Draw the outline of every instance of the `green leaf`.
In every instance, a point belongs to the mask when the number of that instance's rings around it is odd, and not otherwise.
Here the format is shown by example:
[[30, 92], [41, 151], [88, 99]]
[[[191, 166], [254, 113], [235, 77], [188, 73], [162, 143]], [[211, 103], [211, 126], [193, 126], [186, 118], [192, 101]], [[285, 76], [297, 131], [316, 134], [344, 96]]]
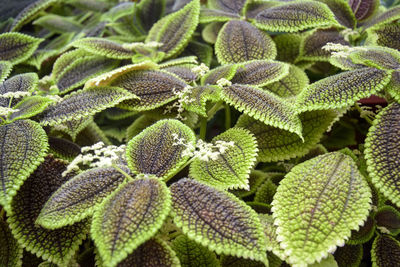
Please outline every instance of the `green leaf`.
[[368, 34], [367, 41], [368, 42], [374, 45], [378, 45], [395, 49], [400, 50], [400, 40], [399, 36], [400, 32], [400, 24], [396, 23], [392, 23], [388, 24], [385, 24], [380, 26], [375, 29], [369, 30], [367, 30]]
[[269, 204], [272, 202], [274, 194], [276, 193], [277, 186], [269, 179], [263, 182], [257, 189], [254, 199], [255, 202], [259, 202]]
[[20, 246], [15, 238], [14, 238], [8, 225], [4, 220], [0, 220], [0, 265], [6, 267], [18, 267], [22, 266], [22, 260], [21, 262], [23, 250]]
[[[203, 28], [203, 29], [201, 34], [204, 41], [205, 41], [211, 44], [215, 44], [218, 34], [224, 23], [218, 22], [213, 22], [208, 24]], [[201, 18], [200, 16], [200, 20], [201, 22]]]
[[221, 10], [227, 12], [239, 14], [244, 6], [246, 2], [246, 0], [209, 0], [208, 2], [208, 6], [213, 9]]
[[347, 1], [335, 0], [318, 0], [318, 1], [326, 4], [333, 13], [335, 17], [335, 18], [339, 23], [347, 28], [354, 29], [356, 26], [357, 21], [353, 12]]
[[12, 66], [11, 62], [7, 61], [0, 61], [0, 82], [3, 82], [8, 76], [11, 72], [12, 68]]
[[146, 128], [150, 126], [158, 121], [158, 119], [151, 116], [143, 115], [142, 115], [136, 119], [135, 120], [127, 129], [126, 132], [126, 140], [130, 140], [134, 137], [139, 134]]
[[216, 102], [219, 101], [220, 95], [219, 96], [220, 90], [220, 88], [216, 86], [197, 86], [191, 88], [190, 92], [184, 94], [184, 97], [185, 96], [194, 101], [188, 103], [184, 102], [183, 107], [187, 110], [195, 113], [200, 115], [204, 117], [207, 117], [207, 112], [206, 105], [208, 101], [212, 102]]
[[256, 28], [251, 24], [245, 21], [232, 20], [226, 23], [219, 32], [215, 45], [215, 52], [218, 60], [221, 64], [238, 63], [252, 60], [273, 59], [277, 56], [276, 48], [274, 43], [269, 35]]
[[67, 163], [56, 159], [49, 155], [45, 160], [25, 182], [18, 191], [11, 204], [11, 210], [9, 214], [8, 221], [13, 234], [23, 248], [31, 252], [44, 259], [60, 265], [64, 265], [69, 262], [77, 250], [82, 241], [87, 235], [89, 223], [85, 221], [66, 227], [55, 230], [49, 230], [39, 226], [35, 222], [43, 206], [56, 189], [69, 179], [71, 176], [62, 177], [62, 172], [66, 170]]
[[81, 147], [76, 144], [66, 139], [49, 136], [48, 141], [50, 150], [49, 152], [59, 158], [64, 159], [71, 161], [77, 156], [80, 154]]
[[52, 32], [58, 33], [63, 34], [61, 33], [72, 32], [80, 32], [83, 28], [81, 24], [76, 21], [72, 18], [70, 18], [53, 14], [49, 14], [42, 16], [34, 21], [32, 24], [34, 25], [38, 25]]
[[270, 266], [268, 265], [264, 265], [266, 264], [259, 261], [235, 257], [227, 255], [221, 255], [220, 259], [220, 263], [222, 267], [261, 267]]
[[192, 71], [192, 68], [198, 66], [194, 64], [183, 64], [181, 65], [177, 65], [164, 68], [162, 69], [170, 73], [174, 74], [187, 83], [190, 83], [197, 80], [199, 75]]
[[254, 1], [246, 1], [246, 3], [243, 9], [243, 13], [247, 19], [254, 19], [258, 14], [266, 9], [282, 4], [281, 2], [277, 1], [262, 1], [256, 0]]
[[[25, 73], [23, 74], [19, 74], [12, 77], [6, 80], [2, 83], [0, 85], [0, 95], [3, 95], [7, 93], [22, 92], [33, 92], [37, 87], [38, 81], [39, 79], [37, 74], [35, 73]], [[9, 106], [10, 98], [8, 97], [0, 97], [0, 106], [7, 107]], [[15, 104], [16, 100], [17, 99], [13, 99], [12, 101], [12, 105]]]
[[240, 17], [238, 14], [215, 9], [201, 8], [200, 16], [199, 21], [201, 23], [220, 22], [223, 22], [235, 19], [240, 19]]
[[204, 85], [216, 85], [218, 80], [222, 79], [223, 78], [229, 80], [231, 80], [234, 76], [239, 68], [243, 66], [242, 64], [226, 64], [213, 69], [206, 73], [201, 79], [201, 84]]
[[97, 113], [103, 110], [114, 106], [122, 101], [138, 97], [121, 88], [115, 87], [91, 87], [71, 93], [65, 97], [59, 102], [47, 108], [42, 114], [40, 123], [45, 126], [49, 125], [51, 126], [72, 120], [77, 120]]
[[394, 49], [383, 47], [375, 47], [367, 46], [361, 50], [357, 50], [349, 55], [349, 57], [353, 63], [358, 64], [366, 65], [367, 66], [385, 70], [391, 70], [400, 68], [400, 52]]
[[374, 218], [377, 224], [377, 228], [382, 231], [381, 232], [390, 234], [394, 236], [398, 235], [400, 232], [400, 212], [391, 206], [384, 206], [379, 208], [377, 212], [375, 214]]
[[47, 137], [45, 132], [36, 122], [28, 120], [22, 120], [6, 125], [0, 126], [0, 135], [2, 142], [0, 148], [0, 155], [2, 155], [0, 161], [0, 179], [2, 187], [0, 193], [0, 204], [7, 210], [9, 210], [9, 205], [16, 192], [28, 177], [43, 160], [48, 148]]
[[71, 140], [75, 140], [78, 134], [91, 123], [93, 122], [93, 117], [91, 116], [85, 116], [78, 119], [74, 118], [73, 120], [67, 121], [62, 124], [58, 125], [56, 125], [57, 129], [58, 130], [66, 133], [73, 139]]
[[355, 245], [362, 244], [366, 243], [371, 240], [375, 233], [376, 228], [376, 224], [374, 220], [371, 216], [369, 216], [363, 226], [359, 227], [361, 228], [356, 231], [354, 229], [351, 233], [350, 239], [346, 242], [346, 244]]
[[273, 7], [264, 10], [257, 15], [254, 20], [254, 24], [263, 30], [283, 32], [295, 32], [314, 27], [320, 27], [339, 24], [335, 21], [334, 15], [327, 5], [318, 2], [310, 1], [296, 1]]
[[269, 173], [266, 173], [259, 170], [252, 170], [250, 173], [249, 180], [248, 178], [249, 184], [249, 189], [242, 189], [230, 190], [230, 192], [239, 197], [242, 198], [249, 196], [254, 194], [267, 178], [268, 180]]
[[165, 53], [165, 58], [170, 58], [180, 53], [190, 40], [196, 28], [199, 21], [200, 7], [200, 0], [193, 0], [180, 10], [161, 19], [151, 28], [145, 42], [157, 42], [162, 44], [159, 50]]
[[168, 178], [172, 175], [188, 160], [189, 156], [182, 154], [186, 148], [186, 146], [178, 144], [178, 141], [174, 138], [182, 139], [183, 143], [185, 144], [194, 146], [196, 140], [193, 131], [187, 126], [177, 120], [161, 120], [147, 128], [128, 142], [126, 154], [129, 168], [135, 173], [153, 174], [158, 177]]
[[166, 184], [155, 178], [148, 178], [144, 179], [137, 179], [127, 183], [122, 186], [103, 202], [95, 212], [93, 218], [91, 230], [91, 234], [94, 241], [106, 266], [114, 266], [123, 260], [139, 246], [151, 238], [159, 229], [162, 225], [170, 210], [171, 204], [171, 196]]
[[400, 194], [399, 179], [400, 169], [397, 163], [400, 156], [400, 149], [397, 145], [400, 141], [399, 136], [396, 132], [400, 127], [400, 104], [396, 103], [392, 103], [381, 111], [376, 117], [368, 132], [365, 142], [365, 157], [367, 161], [368, 171], [372, 182], [377, 189], [386, 197], [399, 207], [400, 207]]
[[372, 246], [371, 253], [372, 265], [373, 267], [396, 266], [400, 261], [400, 242], [388, 235], [378, 235], [375, 239]]
[[339, 266], [355, 267], [359, 267], [362, 259], [363, 257], [363, 246], [361, 245], [347, 245], [347, 244], [343, 247], [338, 247], [334, 254], [334, 257]]
[[[114, 22], [126, 16], [133, 15], [137, 7], [136, 3], [132, 2], [120, 2], [117, 4], [104, 14], [103, 15], [104, 19], [109, 21]], [[148, 1], [141, 1], [144, 2], [150, 2]]]
[[274, 225], [274, 220], [272, 216], [267, 214], [261, 214], [257, 215], [259, 216], [261, 223], [263, 227], [265, 236], [266, 236], [267, 242], [266, 250], [269, 251], [273, 252], [279, 259], [284, 260], [286, 259], [286, 255], [284, 253], [284, 249], [281, 248], [279, 243], [279, 239], [277, 233], [277, 227], [278, 226]]
[[64, 72], [66, 68], [67, 68], [75, 61], [79, 59], [87, 58], [93, 55], [89, 53], [83, 49], [76, 49], [71, 51], [70, 51], [63, 54], [54, 62], [51, 77], [55, 80]]
[[300, 47], [301, 42], [304, 36], [303, 34], [295, 33], [284, 33], [286, 34], [281, 34], [274, 37], [274, 41], [276, 45], [277, 49], [277, 55], [276, 59], [280, 61], [286, 62], [293, 63], [295, 62], [299, 55]]
[[108, 1], [96, 0], [70, 0], [69, 3], [70, 3], [78, 8], [83, 10], [86, 11], [103, 12], [107, 9], [109, 8], [110, 4]]
[[113, 167], [102, 167], [100, 168], [90, 169], [76, 176], [68, 181], [54, 192], [43, 207], [36, 221], [36, 223], [48, 229], [55, 229], [70, 225], [92, 215], [98, 205], [108, 196], [117, 189], [117, 187], [124, 181], [125, 176]]
[[179, 235], [179, 236], [175, 238], [172, 242], [172, 248], [176, 253], [182, 267], [195, 267], [199, 266], [206, 267], [219, 267], [220, 265], [217, 259], [215, 254], [199, 244], [194, 241], [190, 240], [187, 236], [183, 235]]
[[332, 65], [337, 67], [343, 70], [353, 70], [363, 68], [366, 66], [359, 64], [354, 64], [349, 58], [339, 57], [332, 57], [329, 59], [329, 63], [333, 64]]
[[328, 254], [327, 258], [322, 259], [320, 262], [317, 262], [313, 264], [307, 266], [312, 267], [339, 267], [335, 259], [332, 255], [333, 254]]
[[146, 0], [142, 1], [139, 1], [141, 2], [137, 5], [136, 12], [134, 18], [137, 22], [145, 31], [149, 31], [154, 24], [163, 16], [165, 9], [166, 4], [166, 0]]
[[4, 33], [0, 35], [0, 61], [8, 61], [14, 65], [22, 62], [29, 58], [34, 52], [38, 48], [39, 44], [43, 41], [43, 39], [35, 38], [25, 34], [17, 33]]
[[74, 41], [71, 45], [75, 47], [83, 49], [89, 52], [97, 55], [104, 56], [109, 58], [122, 59], [130, 59], [136, 54], [131, 50], [126, 49], [122, 44], [102, 38], [89, 37], [91, 38], [85, 38]]
[[195, 41], [191, 40], [185, 49], [183, 53], [183, 55], [189, 55], [187, 56], [194, 55], [198, 60], [198, 61], [203, 63], [208, 66], [210, 66], [213, 58], [213, 48], [208, 44], [200, 42]]
[[45, 97], [39, 96], [30, 96], [25, 98], [20, 102], [13, 107], [14, 109], [18, 110], [18, 111], [11, 113], [8, 117], [8, 121], [13, 121], [22, 119], [26, 119], [34, 116], [40, 113], [44, 110], [54, 101], [50, 99]]
[[284, 100], [270, 93], [258, 88], [245, 85], [235, 84], [231, 86], [222, 88], [221, 95], [223, 100], [245, 114], [268, 125], [289, 131], [302, 137], [302, 128], [300, 120], [292, 106]]
[[396, 6], [391, 8], [390, 8], [369, 20], [363, 25], [363, 28], [366, 29], [371, 27], [373, 28], [377, 28], [377, 27], [397, 20], [400, 19], [400, 6]]
[[372, 16], [377, 10], [379, 8], [380, 2], [379, 0], [370, 0], [366, 1], [358, 0], [348, 0], [349, 4], [356, 18], [359, 22], [364, 21]]
[[333, 109], [344, 108], [353, 105], [356, 101], [369, 96], [383, 89], [385, 85], [389, 82], [391, 76], [391, 72], [380, 70], [373, 68], [363, 68], [334, 75], [318, 81], [310, 85], [301, 92], [297, 99], [297, 112], [325, 109]]
[[339, 152], [333, 152], [319, 156], [295, 166], [280, 183], [272, 203], [272, 210], [277, 228], [278, 239], [288, 258], [286, 260], [289, 264], [300, 265], [311, 264], [322, 259], [335, 250], [337, 246], [344, 246], [344, 241], [350, 237], [351, 230], [356, 229], [367, 219], [371, 205], [371, 191], [365, 179], [358, 170], [355, 162], [350, 157]]

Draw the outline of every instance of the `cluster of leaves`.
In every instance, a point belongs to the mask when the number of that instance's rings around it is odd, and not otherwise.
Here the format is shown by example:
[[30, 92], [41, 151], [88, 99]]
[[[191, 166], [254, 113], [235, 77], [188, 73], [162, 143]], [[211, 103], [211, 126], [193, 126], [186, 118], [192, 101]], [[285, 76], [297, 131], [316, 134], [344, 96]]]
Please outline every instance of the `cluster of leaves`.
[[[400, 1], [327, 0], [287, 1], [241, 0], [143, 0], [139, 1], [95, 0], [11, 1], [0, 9], [0, 266], [180, 266], [380, 266], [400, 266]], [[379, 99], [381, 105], [359, 106], [372, 98]]]

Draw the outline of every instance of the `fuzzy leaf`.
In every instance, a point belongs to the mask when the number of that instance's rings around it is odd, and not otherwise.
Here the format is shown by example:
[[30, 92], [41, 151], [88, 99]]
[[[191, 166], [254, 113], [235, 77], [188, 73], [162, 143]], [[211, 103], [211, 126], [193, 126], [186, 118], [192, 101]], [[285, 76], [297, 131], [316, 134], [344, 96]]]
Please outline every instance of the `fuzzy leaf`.
[[214, 160], [204, 161], [199, 159], [195, 159], [190, 166], [189, 176], [204, 183], [221, 190], [228, 189], [249, 189], [249, 178], [250, 172], [255, 163], [257, 155], [257, 142], [250, 132], [244, 129], [238, 128], [232, 128], [213, 138], [212, 142], [215, 146], [217, 141], [234, 142], [233, 146], [229, 147]]
[[371, 191], [365, 179], [358, 170], [356, 164], [351, 157], [339, 152], [333, 152], [319, 156], [295, 166], [285, 177], [281, 182], [274, 197], [272, 211], [277, 227], [278, 239], [288, 258], [286, 260], [289, 264], [300, 265], [311, 264], [322, 259], [339, 246], [344, 245], [344, 241], [350, 236], [351, 230], [356, 229], [365, 221], [371, 207]]
[[368, 1], [362, 0], [348, 0], [349, 4], [355, 16], [358, 21], [363, 21], [367, 19], [373, 15], [379, 6], [381, 1], [377, 0], [366, 0]]
[[212, 102], [216, 102], [218, 101], [220, 97], [219, 92], [220, 92], [220, 88], [216, 86], [198, 86], [192, 88], [189, 93], [185, 94], [186, 95], [187, 95], [189, 99], [193, 100], [192, 102], [188, 103], [184, 102], [183, 105], [186, 110], [193, 112], [200, 115], [204, 117], [207, 117], [206, 109], [206, 105], [208, 101]]
[[184, 64], [180, 65], [177, 65], [164, 68], [162, 69], [177, 76], [181, 79], [188, 83], [195, 81], [198, 79], [198, 75], [194, 72], [192, 70], [193, 66], [194, 67], [198, 65], [190, 64]]
[[301, 137], [302, 135], [302, 126], [299, 118], [295, 113], [294, 109], [284, 100], [270, 93], [258, 88], [245, 85], [236, 84], [222, 89], [221, 94], [222, 99], [237, 109], [245, 114], [263, 122], [268, 125], [289, 131], [290, 132], [295, 133]]
[[0, 192], [0, 203], [7, 211], [9, 208], [9, 204], [12, 198], [15, 196], [16, 192], [28, 177], [43, 160], [48, 148], [47, 137], [45, 132], [36, 122], [28, 120], [22, 120], [6, 125], [0, 126], [0, 140], [2, 140], [0, 148], [0, 155], [2, 155], [0, 159], [0, 179], [2, 187]]
[[58, 130], [62, 131], [68, 134], [72, 139], [73, 140], [75, 140], [78, 134], [92, 122], [93, 122], [93, 117], [91, 116], [84, 116], [86, 117], [82, 117], [79, 119], [74, 118], [74, 120], [67, 121], [60, 125], [55, 126], [60, 126]]
[[24, 61], [30, 57], [38, 47], [43, 40], [44, 39], [40, 39], [32, 37], [31, 36], [19, 33], [4, 33], [0, 35], [0, 60], [4, 61], [8, 61], [15, 65]]
[[310, 28], [328, 26], [337, 24], [337, 23], [331, 10], [324, 4], [318, 2], [308, 1], [299, 1], [297, 2], [290, 2], [286, 4], [266, 9], [258, 14], [255, 18], [254, 22], [256, 26], [264, 30], [283, 32], [295, 32]]
[[92, 38], [85, 38], [74, 41], [71, 45], [75, 47], [83, 49], [89, 52], [97, 55], [104, 56], [109, 58], [122, 59], [128, 59], [132, 58], [135, 54], [134, 52], [125, 48], [119, 43], [102, 38], [90, 37]]
[[95, 212], [93, 218], [91, 230], [91, 234], [94, 241], [106, 266], [114, 266], [123, 260], [139, 246], [151, 238], [159, 229], [162, 225], [170, 210], [171, 204], [171, 198], [170, 193], [166, 185], [156, 178], [148, 178], [144, 179], [136, 179], [125, 184], [103, 202]]
[[390, 24], [386, 24], [379, 27], [370, 31], [368, 31], [368, 36], [367, 40], [373, 44], [391, 48], [396, 49], [400, 51], [400, 24], [398, 23], [392, 23]]
[[145, 129], [158, 121], [158, 118], [157, 118], [150, 116], [144, 115], [142, 115], [136, 119], [135, 120], [127, 129], [126, 132], [126, 140], [130, 140], [134, 137], [139, 134]]
[[237, 63], [251, 60], [272, 59], [276, 58], [276, 48], [274, 43], [269, 35], [262, 31], [256, 28], [251, 24], [245, 21], [232, 20], [226, 23], [219, 32], [215, 45], [215, 51], [218, 61], [222, 64]]
[[347, 1], [337, 0], [318, 0], [318, 1], [326, 4], [333, 13], [335, 17], [335, 18], [339, 23], [347, 28], [354, 29], [357, 21], [353, 12]]
[[378, 230], [379, 228], [382, 232], [386, 231], [386, 233], [390, 233], [390, 234], [395, 236], [400, 233], [400, 212], [395, 209], [394, 207], [390, 206], [384, 206], [379, 208], [374, 217], [374, 218], [376, 222]]
[[281, 34], [274, 37], [274, 41], [276, 45], [277, 49], [277, 55], [276, 59], [280, 61], [292, 63], [295, 63], [299, 55], [300, 46], [301, 42], [304, 37], [304, 35], [303, 34], [295, 33], [284, 33], [286, 34]]
[[137, 5], [135, 17], [134, 19], [138, 20], [137, 23], [142, 27], [144, 31], [149, 31], [154, 24], [163, 16], [165, 9], [166, 4], [166, 0], [146, 0], [142, 1], [139, 1], [141, 2]]
[[347, 245], [347, 244], [343, 247], [338, 247], [334, 254], [334, 257], [337, 262], [339, 266], [354, 267], [359, 267], [362, 259], [363, 257], [363, 246], [361, 245]]
[[365, 144], [365, 156], [367, 161], [368, 171], [374, 185], [384, 195], [399, 207], [400, 207], [400, 189], [399, 185], [400, 177], [400, 171], [399, 164], [397, 163], [400, 157], [400, 149], [397, 144], [399, 144], [400, 140], [396, 130], [400, 128], [400, 104], [396, 103], [392, 103], [380, 112], [376, 117], [372, 126], [369, 130]]
[[53, 14], [49, 14], [47, 15], [41, 16], [41, 17], [33, 22], [34, 25], [38, 25], [44, 28], [49, 30], [49, 31], [62, 34], [62, 33], [71, 32], [80, 32], [83, 28], [81, 24], [75, 21], [74, 19], [66, 17]]
[[66, 163], [48, 156], [45, 160], [23, 184], [14, 198], [11, 204], [11, 211], [8, 218], [8, 222], [16, 239], [26, 250], [31, 252], [44, 259], [60, 265], [65, 265], [74, 255], [82, 241], [87, 235], [89, 223], [85, 221], [66, 227], [55, 230], [49, 230], [39, 226], [35, 223], [36, 219], [39, 214], [42, 207], [55, 190], [72, 176], [63, 177], [61, 173], [66, 170]]
[[254, 197], [254, 201], [257, 202], [268, 204], [269, 204], [272, 202], [274, 194], [276, 193], [277, 186], [270, 180], [272, 179], [268, 179], [258, 187], [256, 193]]
[[13, 108], [18, 110], [17, 112], [13, 112], [8, 116], [8, 120], [12, 121], [29, 118], [34, 116], [40, 113], [48, 107], [53, 101], [50, 99], [45, 97], [37, 96], [32, 96], [24, 98], [21, 102], [20, 102], [13, 107]]
[[363, 28], [366, 29], [371, 27], [376, 28], [381, 25], [400, 19], [400, 6], [396, 6], [391, 8], [390, 8], [369, 20], [363, 25]]
[[177, 140], [173, 139], [176, 134], [178, 139], [183, 139], [184, 144], [190, 144], [194, 146], [195, 140], [195, 136], [192, 130], [187, 126], [177, 120], [160, 120], [137, 135], [127, 144], [127, 159], [129, 168], [135, 173], [153, 174], [158, 177], [168, 178], [173, 174], [188, 160], [189, 156], [183, 156], [182, 154], [186, 147], [182, 145], [177, 145]]
[[63, 54], [54, 62], [52, 72], [52, 79], [56, 80], [73, 62], [79, 59], [87, 58], [93, 55], [89, 53], [83, 49], [76, 49], [71, 51], [70, 51]]
[[22, 266], [22, 260], [21, 262], [23, 250], [20, 246], [15, 238], [14, 238], [8, 225], [4, 220], [0, 220], [0, 266], [9, 267], [18, 267]]
[[81, 150], [80, 146], [66, 139], [49, 136], [49, 140], [48, 141], [49, 145], [50, 153], [62, 159], [65, 159], [71, 161], [77, 156], [79, 155]]
[[329, 63], [343, 70], [353, 70], [362, 68], [366, 67], [364, 65], [358, 64], [353, 63], [351, 59], [342, 57], [332, 57], [329, 59]]
[[375, 239], [373, 243], [371, 252], [372, 266], [376, 267], [397, 266], [400, 261], [400, 242], [388, 235], [378, 235]]
[[277, 1], [247, 1], [243, 9], [243, 13], [247, 19], [254, 19], [258, 14], [266, 9], [276, 6], [283, 4]]
[[221, 22], [225, 22], [234, 19], [240, 19], [240, 17], [238, 14], [215, 9], [201, 8], [199, 22], [203, 24], [204, 23]]
[[356, 101], [380, 91], [389, 81], [391, 76], [390, 72], [373, 68], [363, 68], [334, 75], [318, 81], [310, 85], [301, 92], [297, 99], [297, 112], [308, 111], [322, 109], [334, 109], [347, 107], [353, 105]]
[[11, 62], [7, 61], [0, 61], [0, 82], [2, 82], [7, 78], [10, 73], [12, 69], [12, 65]]
[[72, 120], [77, 120], [84, 117], [96, 114], [96, 113], [108, 108], [112, 107], [124, 100], [135, 98], [138, 98], [121, 88], [115, 87], [92, 87], [74, 92], [63, 98], [63, 100], [47, 108], [43, 113], [41, 119], [41, 124], [45, 126], [49, 125], [51, 126]]
[[213, 9], [221, 10], [227, 12], [239, 14], [244, 6], [246, 2], [246, 0], [209, 0], [208, 2], [208, 6]]
[[230, 192], [239, 197], [242, 198], [252, 195], [256, 192], [259, 186], [268, 178], [269, 174], [258, 170], [253, 170], [250, 172], [249, 181], [249, 189], [242, 189], [230, 190]]
[[280, 246], [279, 241], [277, 233], [277, 227], [278, 226], [274, 225], [274, 220], [272, 216], [267, 214], [259, 214], [259, 217], [264, 230], [264, 233], [267, 239], [267, 243], [266, 250], [272, 252], [282, 260], [286, 260], [286, 254], [285, 256], [284, 251]]
[[375, 68], [387, 70], [400, 69], [400, 52], [396, 50], [384, 47], [372, 47], [366, 46], [365, 49], [353, 52], [349, 56], [353, 63], [360, 64]]
[[[36, 89], [38, 82], [38, 75], [35, 73], [25, 73], [23, 74], [19, 74], [12, 77], [6, 80], [2, 83], [0, 85], [0, 95], [7, 94], [5, 93], [20, 92], [32, 92]], [[9, 105], [10, 98], [8, 98], [0, 97], [0, 106], [4, 107], [8, 107]], [[12, 102], [12, 107], [14, 103], [15, 104], [16, 101], [15, 98]]]
[[242, 65], [240, 64], [226, 64], [213, 69], [206, 73], [201, 79], [201, 84], [204, 85], [216, 85], [218, 80], [222, 79], [223, 78], [229, 80], [231, 80], [237, 72], [238, 68], [242, 67]]
[[195, 56], [198, 60], [198, 61], [203, 63], [208, 66], [210, 66], [213, 58], [213, 48], [208, 44], [200, 42], [195, 41], [191, 40], [185, 49], [183, 53], [183, 55], [192, 56], [190, 55]]
[[193, 0], [180, 10], [161, 19], [151, 28], [145, 42], [158, 42], [162, 44], [159, 50], [165, 53], [165, 58], [169, 58], [178, 54], [188, 43], [196, 28], [199, 21], [200, 7], [200, 0]]

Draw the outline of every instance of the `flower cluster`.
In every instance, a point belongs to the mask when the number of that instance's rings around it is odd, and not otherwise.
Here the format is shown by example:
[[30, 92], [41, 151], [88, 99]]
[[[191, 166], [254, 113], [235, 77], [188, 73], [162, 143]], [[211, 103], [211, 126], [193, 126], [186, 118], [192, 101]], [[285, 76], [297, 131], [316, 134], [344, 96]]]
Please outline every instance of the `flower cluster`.
[[191, 71], [195, 73], [198, 77], [202, 77], [203, 76], [208, 72], [209, 72], [209, 68], [203, 63], [199, 64], [201, 65], [192, 68]]
[[3, 94], [0, 94], [0, 98], [13, 98], [15, 99], [31, 95], [31, 92], [21, 91], [17, 91], [13, 92], [7, 92]]
[[350, 54], [351, 53], [356, 51], [360, 51], [365, 50], [363, 51], [368, 51], [367, 48], [361, 47], [352, 47], [340, 44], [334, 43], [330, 43], [330, 42], [323, 46], [322, 48], [327, 51], [330, 51], [332, 57], [341, 58], [347, 58]]
[[224, 78], [220, 78], [216, 83], [219, 87], [224, 87], [233, 85], [232, 84], [232, 82]]
[[0, 105], [0, 116], [4, 116], [6, 117], [10, 114], [18, 111], [20, 110], [6, 107], [1, 107]]
[[192, 90], [192, 86], [187, 86], [181, 91], [177, 91], [174, 87], [172, 90], [173, 93], [178, 96], [178, 100], [171, 105], [167, 106], [165, 110], [164, 109], [164, 114], [171, 113], [173, 108], [176, 108], [178, 113], [177, 112], [176, 118], [181, 120], [183, 121], [187, 119], [186, 117], [182, 116], [183, 111], [184, 113], [184, 109], [183, 105], [185, 104], [189, 104], [195, 100], [190, 98], [190, 94]]

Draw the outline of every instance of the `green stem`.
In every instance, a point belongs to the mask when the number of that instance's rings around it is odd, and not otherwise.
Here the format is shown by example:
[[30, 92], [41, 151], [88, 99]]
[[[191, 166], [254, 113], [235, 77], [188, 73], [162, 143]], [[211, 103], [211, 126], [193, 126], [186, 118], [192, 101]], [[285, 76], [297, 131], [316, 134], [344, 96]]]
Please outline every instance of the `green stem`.
[[133, 177], [132, 177], [127, 173], [121, 169], [121, 168], [114, 164], [112, 164], [112, 167], [116, 169], [117, 170], [122, 174], [129, 180], [133, 180]]
[[[360, 115], [363, 111], [357, 102], [356, 104], [355, 102], [355, 105], [356, 109], [359, 111]], [[366, 117], [362, 117], [371, 125], [373, 124], [373, 122], [368, 116], [364, 116]]]
[[11, 108], [12, 103], [13, 99], [13, 96], [12, 96], [9, 101], [8, 109], [9, 108]]
[[181, 171], [186, 167], [192, 163], [194, 161], [195, 157], [193, 157], [189, 160], [175, 171], [175, 172], [165, 179], [163, 180], [166, 182], [168, 181]]
[[206, 136], [207, 126], [207, 117], [206, 119], [205, 117], [201, 119], [200, 129], [199, 138], [203, 140], [205, 140]]
[[226, 102], [225, 105], [225, 129], [227, 130], [231, 128], [231, 112], [230, 107]]
[[211, 118], [219, 109], [223, 104], [223, 101], [220, 101], [216, 103], [207, 113], [207, 118]]

